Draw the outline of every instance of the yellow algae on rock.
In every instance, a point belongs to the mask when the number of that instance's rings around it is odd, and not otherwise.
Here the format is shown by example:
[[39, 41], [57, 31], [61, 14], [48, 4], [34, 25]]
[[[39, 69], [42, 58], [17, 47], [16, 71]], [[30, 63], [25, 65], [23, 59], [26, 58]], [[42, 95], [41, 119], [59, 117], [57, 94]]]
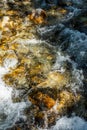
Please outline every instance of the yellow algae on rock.
[[52, 71], [54, 72], [49, 72], [47, 76], [47, 79], [36, 87], [43, 87], [43, 88], [47, 87], [54, 88], [61, 89], [67, 85], [69, 83], [70, 79], [70, 73], [68, 72], [61, 73], [56, 71]]

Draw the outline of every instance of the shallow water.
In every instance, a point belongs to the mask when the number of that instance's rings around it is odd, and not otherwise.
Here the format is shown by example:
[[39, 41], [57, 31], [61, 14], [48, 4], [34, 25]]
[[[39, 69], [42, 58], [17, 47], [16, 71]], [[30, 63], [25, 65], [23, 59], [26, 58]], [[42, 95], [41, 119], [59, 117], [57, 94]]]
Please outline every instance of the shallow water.
[[70, 118], [66, 117], [63, 117], [56, 122], [56, 125], [50, 130], [86, 130], [87, 128], [87, 122], [86, 122], [82, 119], [76, 116]]
[[[76, 24], [75, 22], [79, 17], [83, 25], [87, 25], [87, 18], [82, 14], [86, 10], [81, 6], [87, 2], [80, 0], [81, 1], [75, 0], [63, 0], [63, 8], [61, 4], [57, 7], [46, 11], [47, 15], [47, 23], [42, 25], [36, 24], [29, 19], [28, 13], [34, 9], [32, 2], [28, 1], [21, 2], [13, 0], [9, 2], [6, 0], [0, 3], [0, 18], [1, 16], [0, 25], [0, 38], [1, 42], [0, 47], [0, 130], [12, 130], [17, 129], [28, 130], [86, 130], [87, 128], [87, 102], [86, 96], [87, 94], [86, 89], [87, 81], [85, 73], [87, 68], [87, 46], [86, 44], [87, 40], [87, 36], [85, 32], [80, 32], [79, 29], [75, 29]], [[36, 0], [37, 7], [41, 5], [39, 5]], [[84, 19], [80, 17], [85, 17], [85, 21]], [[84, 81], [86, 85], [84, 87]], [[23, 10], [21, 9], [23, 6]]]
[[[12, 88], [7, 86], [3, 81], [2, 79], [3, 75], [7, 73], [9, 70], [9, 65], [10, 64], [11, 66], [11, 62], [10, 61], [9, 64], [8, 63], [8, 62], [7, 63], [6, 62], [4, 66], [6, 67], [1, 67], [0, 68], [0, 130], [3, 130], [7, 128], [12, 126], [17, 119], [18, 121], [18, 118], [22, 117], [22, 112], [25, 107], [26, 107], [26, 103], [25, 102], [17, 103], [14, 104], [12, 101], [11, 96], [12, 92]], [[14, 65], [15, 65], [15, 61], [12, 61]]]

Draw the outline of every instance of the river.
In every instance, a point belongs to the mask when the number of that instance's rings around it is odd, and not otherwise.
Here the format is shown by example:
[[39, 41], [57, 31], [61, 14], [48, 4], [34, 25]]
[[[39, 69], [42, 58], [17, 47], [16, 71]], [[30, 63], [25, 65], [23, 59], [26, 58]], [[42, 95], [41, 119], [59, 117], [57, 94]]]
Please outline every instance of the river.
[[23, 1], [15, 0], [3, 0], [0, 4], [0, 130], [87, 130], [87, 4], [86, 0], [68, 0], [56, 1], [52, 2], [51, 0], [44, 1], [37, 0], [33, 1], [27, 0]]

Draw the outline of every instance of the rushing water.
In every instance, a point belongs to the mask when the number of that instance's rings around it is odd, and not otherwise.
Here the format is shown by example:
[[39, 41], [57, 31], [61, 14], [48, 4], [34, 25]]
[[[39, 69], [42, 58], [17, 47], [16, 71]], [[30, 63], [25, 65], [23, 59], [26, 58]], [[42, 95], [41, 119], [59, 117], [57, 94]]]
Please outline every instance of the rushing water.
[[[64, 13], [68, 10], [66, 14], [56, 14], [55, 9], [51, 13], [48, 9], [48, 18], [49, 24], [41, 26], [38, 25], [34, 26], [33, 25], [25, 14], [29, 13], [29, 9], [27, 12], [27, 1], [24, 2], [22, 6], [18, 1], [15, 6], [15, 0], [9, 1], [5, 0], [2, 2], [0, 2], [0, 8], [3, 7], [0, 11], [1, 20], [0, 23], [0, 41], [1, 39], [0, 54], [0, 130], [12, 130], [16, 129], [29, 130], [87, 130], [87, 111], [85, 107], [86, 101], [84, 94], [84, 89], [87, 96], [86, 89], [84, 85], [83, 81], [87, 81], [84, 74], [87, 70], [87, 35], [83, 28], [83, 32], [79, 31], [79, 25], [76, 30], [75, 24], [76, 25], [78, 24], [74, 22], [80, 17], [82, 17], [81, 22], [87, 26], [87, 18], [83, 19], [84, 15], [81, 16], [82, 13], [86, 11], [86, 4], [83, 8], [84, 1], [87, 4], [86, 0], [63, 0], [58, 4], [66, 7], [62, 10], [56, 10]], [[37, 4], [40, 0], [36, 0], [37, 7], [47, 8], [59, 3], [56, 1], [51, 5], [49, 0], [47, 6], [45, 0], [41, 3]], [[24, 4], [25, 9], [24, 16], [21, 8]], [[12, 8], [17, 8], [12, 12], [8, 12], [9, 7], [12, 11]], [[67, 105], [70, 108], [67, 112]], [[62, 106], [63, 108], [62, 115], [61, 112]], [[50, 107], [50, 102], [53, 103]], [[80, 100], [80, 93], [82, 97]], [[58, 92], [56, 97], [56, 91]], [[63, 92], [64, 96], [61, 96]], [[26, 112], [26, 107], [27, 109], [27, 115]], [[16, 10], [18, 12], [16, 15]], [[9, 6], [6, 4], [9, 3]], [[33, 8], [33, 6], [30, 7]], [[49, 102], [46, 101], [49, 100]]]
[[12, 92], [12, 88], [7, 86], [6, 85], [3, 81], [2, 79], [3, 75], [7, 73], [9, 70], [9, 66], [12, 67], [15, 65], [15, 61], [11, 61], [13, 62], [9, 61], [9, 63], [7, 60], [6, 63], [5, 62], [4, 67], [0, 67], [0, 130], [3, 130], [7, 128], [12, 126], [17, 119], [18, 121], [18, 118], [22, 117], [23, 119], [22, 114], [22, 112], [25, 107], [26, 107], [26, 103], [25, 102], [19, 103], [15, 103], [15, 104], [13, 103], [11, 98]]
[[[12, 67], [14, 68], [17, 63], [17, 61], [13, 59], [13, 60], [6, 59], [3, 67], [0, 67], [0, 84], [1, 88], [0, 93], [0, 124], [0, 130], [3, 130], [8, 128], [15, 124], [15, 122], [19, 120], [21, 118], [25, 119], [27, 118], [23, 115], [23, 111], [25, 107], [29, 105], [30, 104], [26, 102], [14, 103], [12, 101], [12, 89], [13, 91], [12, 87], [8, 87], [4, 82], [2, 78], [4, 74], [8, 73], [9, 72], [9, 68]], [[67, 85], [71, 87], [72, 91], [76, 92], [77, 88], [79, 91], [83, 85], [82, 84], [83, 76], [82, 71], [75, 69], [76, 68], [76, 64], [75, 63], [71, 61], [68, 55], [65, 56], [58, 51], [55, 64], [54, 65], [52, 69], [53, 70], [55, 71], [56, 70], [63, 73], [65, 70], [63, 66], [63, 64], [67, 61], [71, 62], [73, 63], [71, 63], [73, 67], [72, 74], [74, 79], [70, 82], [72, 83]], [[87, 127], [86, 122], [78, 117], [73, 117], [69, 118], [65, 117], [62, 117], [56, 124], [53, 128], [50, 129], [55, 130], [63, 130], [67, 129], [72, 130], [70, 129], [75, 130], [77, 127], [77, 130], [82, 130], [82, 128], [84, 128], [83, 130], [86, 130]], [[46, 121], [45, 126], [47, 130], [48, 125]], [[34, 45], [35, 44], [38, 44], [36, 40], [35, 43], [34, 42], [34, 40], [33, 41]], [[31, 44], [28, 41], [24, 44]], [[23, 42], [25, 41], [20, 41], [21, 44], [25, 43]], [[76, 121], [77, 119], [78, 126], [76, 126]], [[54, 109], [55, 111], [57, 110], [55, 109]], [[79, 125], [80, 122], [80, 127]], [[39, 129], [41, 130], [41, 128]]]
[[87, 122], [86, 122], [82, 119], [76, 116], [70, 118], [64, 117], [63, 117], [57, 121], [56, 125], [50, 130], [86, 130], [87, 128]]

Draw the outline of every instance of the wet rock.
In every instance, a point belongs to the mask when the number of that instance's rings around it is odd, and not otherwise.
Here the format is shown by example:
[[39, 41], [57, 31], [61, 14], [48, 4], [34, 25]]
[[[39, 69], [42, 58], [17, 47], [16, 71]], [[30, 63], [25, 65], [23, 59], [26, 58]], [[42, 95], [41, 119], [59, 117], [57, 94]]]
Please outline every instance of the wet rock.
[[[81, 7], [82, 1], [74, 0], [63, 0], [59, 1], [55, 0], [42, 0], [44, 1], [36, 0], [37, 7], [41, 7], [46, 9], [52, 7], [52, 9], [46, 12], [42, 9], [35, 9], [29, 17], [28, 15], [33, 6], [27, 5], [29, 1], [24, 1], [14, 0], [13, 3], [9, 2], [6, 8], [6, 4], [0, 5], [1, 9], [0, 14], [1, 19], [0, 22], [0, 30], [1, 28], [0, 37], [1, 42], [0, 47], [0, 64], [5, 67], [7, 67], [6, 64], [9, 66], [9, 71], [3, 78], [5, 82], [8, 86], [11, 86], [16, 89], [20, 89], [17, 95], [15, 90], [13, 90], [12, 99], [14, 103], [20, 102], [28, 99], [33, 104], [29, 107], [28, 107], [25, 113], [27, 120], [24, 122], [23, 120], [19, 120], [12, 128], [8, 128], [8, 130], [38, 130], [38, 127], [43, 128], [47, 128], [51, 126], [55, 123], [56, 119], [64, 115], [69, 115], [73, 112], [82, 117], [87, 118], [87, 111], [86, 113], [87, 105], [86, 101], [80, 94], [71, 92], [73, 88], [76, 93], [75, 87], [79, 88], [80, 84], [80, 78], [78, 72], [76, 76], [73, 72], [72, 73], [75, 63], [72, 68], [73, 61], [70, 61], [70, 64], [64, 63], [66, 62], [65, 58], [65, 54], [63, 54], [63, 62], [60, 55], [58, 62], [56, 59], [58, 50], [54, 47], [47, 44], [49, 43], [36, 42], [30, 39], [38, 39], [37, 33], [38, 25], [42, 25], [38, 32], [39, 32], [40, 39], [42, 38], [49, 41], [50, 44], [58, 46], [61, 51], [64, 51], [70, 55], [71, 59], [75, 61], [81, 67], [86, 67], [87, 59], [86, 35], [78, 32], [79, 31], [72, 30], [74, 24], [68, 23], [74, 20], [74, 15], [77, 16], [79, 11], [78, 8]], [[2, 115], [0, 115], [1, 120], [4, 120], [5, 117]], [[54, 63], [60, 65], [59, 67], [54, 67]], [[48, 22], [44, 28], [44, 23], [46, 23], [45, 18]], [[54, 8], [58, 5], [62, 7]], [[66, 5], [69, 10], [67, 12]], [[60, 68], [63, 68], [63, 72], [62, 72]], [[12, 63], [16, 60], [15, 64]], [[58, 24], [62, 22], [64, 24]], [[66, 28], [67, 25], [70, 28]], [[77, 12], [72, 12], [77, 10]], [[62, 21], [65, 20], [69, 22]], [[68, 19], [72, 19], [71, 21]], [[66, 26], [62, 25], [65, 24]], [[81, 14], [81, 9], [80, 12]]]
[[33, 11], [32, 12], [29, 16], [30, 21], [31, 20], [36, 24], [45, 24], [46, 22], [46, 12], [44, 10], [40, 9], [37, 9]]
[[[55, 52], [53, 49], [51, 53], [50, 51], [51, 47], [50, 47], [47, 45], [46, 44], [46, 48], [44, 44], [40, 45], [24, 45], [26, 46], [19, 44], [15, 44], [13, 47], [13, 45], [9, 47], [12, 49], [16, 52], [16, 54], [18, 57], [18, 62], [17, 66], [13, 69], [11, 69], [9, 73], [4, 76], [4, 80], [6, 83], [7, 84], [15, 87], [19, 89], [19, 88], [23, 89], [21, 88], [29, 88], [33, 86], [37, 86], [35, 85], [39, 84], [44, 81], [45, 76], [46, 72], [47, 74], [51, 68], [51, 65], [52, 67], [54, 60], [55, 62]], [[51, 54], [53, 53], [54, 55]]]
[[[31, 105], [31, 106], [26, 109], [25, 108], [25, 113], [27, 117], [27, 122], [26, 123], [27, 125], [26, 126], [31, 130], [33, 129], [31, 128], [35, 126], [35, 124], [34, 126], [35, 122], [35, 115], [39, 115], [37, 113], [39, 112], [39, 108], [36, 106]], [[42, 123], [42, 125], [43, 125], [43, 124]], [[37, 127], [35, 127], [35, 128], [36, 128]]]
[[[67, 91], [63, 91], [59, 93], [59, 103], [57, 108], [58, 112], [59, 113], [61, 114], [59, 115], [64, 114], [67, 112], [68, 112], [69, 115], [69, 113], [68, 109], [69, 111], [71, 107], [72, 108], [74, 108], [72, 107], [76, 105], [74, 104], [76, 104], [80, 101], [81, 97], [82, 96], [78, 94], [76, 97], [73, 93]], [[71, 110], [71, 111], [73, 110], [71, 108]], [[66, 104], [66, 102], [67, 102], [67, 103]]]
[[25, 73], [27, 72], [25, 72], [25, 68], [22, 66], [18, 66], [18, 68], [14, 69], [12, 73], [6, 74], [4, 78], [6, 83], [7, 84], [12, 86], [12, 85], [16, 88], [20, 88], [29, 87], [29, 83], [28, 85]]
[[39, 0], [35, 0], [37, 1], [33, 1], [35, 2], [34, 6], [37, 8], [40, 7], [44, 9], [48, 9], [52, 7], [56, 7], [58, 4], [58, 0], [41, 0], [43, 1]]
[[37, 87], [47, 88], [45, 87], [55, 88], [60, 90], [64, 87], [67, 86], [68, 82], [69, 84], [70, 78], [70, 73], [61, 73], [54, 71], [49, 73], [48, 72], [47, 79], [45, 81], [39, 84], [38, 85]]
[[48, 123], [48, 128], [49, 128], [54, 125], [55, 125], [57, 117], [58, 117], [57, 113], [53, 112], [52, 113], [47, 115]]
[[56, 103], [54, 99], [53, 99], [49, 96], [48, 95], [41, 92], [33, 92], [31, 96], [31, 94], [29, 94], [29, 100], [34, 104], [40, 107], [40, 109], [44, 109], [45, 107], [49, 109], [53, 107], [55, 104]]
[[[26, 112], [27, 115], [27, 119], [30, 122], [31, 121], [32, 123], [31, 123], [31, 126], [33, 123], [36, 124], [36, 126], [39, 125], [39, 127], [43, 128], [42, 127], [45, 128], [45, 127], [47, 125], [48, 127], [51, 127], [52, 125], [55, 124], [55, 120], [59, 117], [60, 118], [60, 116], [63, 116], [66, 115], [66, 114], [70, 116], [70, 113], [72, 113], [73, 112], [76, 113], [77, 115], [81, 116], [81, 113], [80, 113], [80, 115], [79, 114], [78, 112], [80, 111], [81, 112], [80, 110], [77, 109], [78, 107], [79, 106], [80, 109], [80, 106], [82, 107], [81, 110], [83, 110], [84, 111], [84, 109], [82, 109], [82, 108], [84, 108], [84, 105], [79, 105], [79, 103], [82, 103], [83, 104], [82, 102], [84, 102], [84, 101], [81, 101], [82, 97], [80, 94], [75, 95], [75, 94], [67, 90], [62, 90], [62, 91], [59, 91], [55, 89], [49, 89], [49, 88], [42, 89], [42, 88], [36, 90], [34, 89], [29, 93], [29, 99], [32, 102], [32, 106], [28, 108]], [[46, 124], [45, 124], [45, 121], [46, 121]], [[57, 100], [58, 102], [55, 101]], [[55, 97], [55, 95], [57, 96]], [[54, 108], [53, 106], [55, 106]], [[75, 106], [77, 106], [77, 108]], [[30, 115], [32, 115], [32, 117]], [[48, 97], [50, 97], [48, 98]], [[49, 104], [51, 104], [49, 105]], [[48, 111], [48, 110], [50, 110]], [[47, 100], [46, 100], [47, 99]], [[32, 114], [33, 114], [33, 115]]]
[[[85, 119], [86, 121], [87, 119], [87, 104], [86, 103], [87, 101], [84, 95], [81, 95], [80, 99], [74, 107], [73, 110], [76, 114], [78, 116]], [[80, 109], [78, 109], [79, 106]]]
[[55, 105], [57, 97], [58, 92], [57, 89], [53, 88], [48, 88], [50, 87], [46, 88], [40, 88], [31, 90], [29, 94], [28, 95], [29, 100], [35, 105], [39, 106], [39, 108], [43, 110], [44, 109], [49, 109], [53, 107]]
[[0, 65], [3, 65], [4, 56], [6, 55], [8, 48], [9, 47], [5, 44], [0, 44]]
[[53, 125], [57, 116], [58, 115], [54, 112], [51, 112], [51, 113], [43, 110], [44, 111], [39, 110], [37, 106], [33, 106], [33, 104], [29, 109], [28, 107], [26, 111], [27, 119], [27, 125], [30, 130], [32, 130], [32, 128], [36, 130], [37, 129], [39, 128], [37, 127], [42, 128], [46, 128], [49, 124], [49, 127]]
[[44, 112], [38, 112], [35, 116], [35, 125], [40, 126], [38, 127], [43, 127], [44, 125], [44, 118], [45, 120], [44, 116], [45, 116]]

